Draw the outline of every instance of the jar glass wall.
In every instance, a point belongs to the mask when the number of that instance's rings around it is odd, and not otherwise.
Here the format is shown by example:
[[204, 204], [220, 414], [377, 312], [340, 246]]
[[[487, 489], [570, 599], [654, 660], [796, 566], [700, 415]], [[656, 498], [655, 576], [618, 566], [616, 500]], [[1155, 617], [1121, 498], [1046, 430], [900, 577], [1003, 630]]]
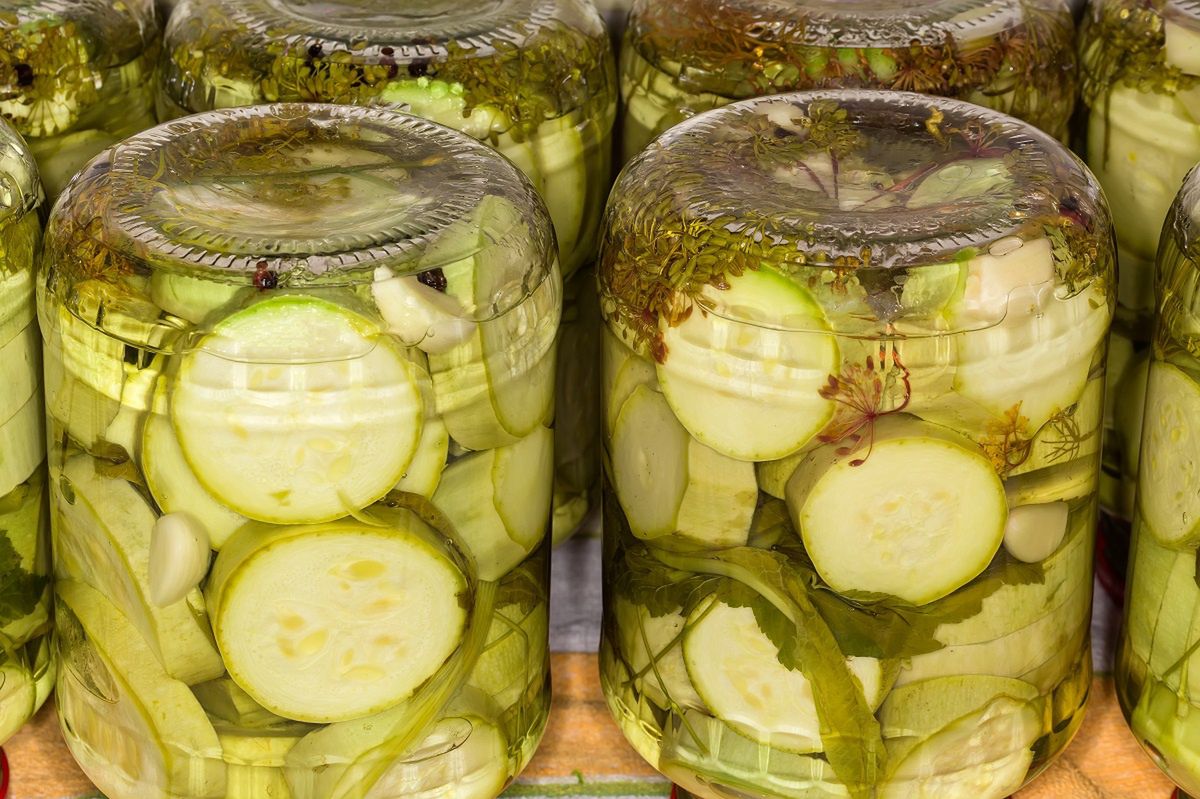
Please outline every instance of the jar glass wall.
[[41, 342], [34, 311], [34, 269], [41, 236], [39, 210], [43, 197], [36, 166], [27, 147], [13, 128], [0, 119], [0, 374], [0, 474], [0, 582], [7, 598], [0, 609], [0, 741], [4, 742], [28, 720], [44, 702], [54, 681], [54, 664], [50, 644], [49, 540], [46, 509], [45, 434], [42, 399]]
[[1195, 432], [1200, 406], [1200, 361], [1196, 356], [1200, 329], [1200, 174], [1191, 172], [1163, 228], [1157, 275], [1159, 306], [1149, 366], [1132, 551], [1127, 589], [1126, 620], [1118, 654], [1116, 677], [1119, 700], [1136, 737], [1172, 780], [1191, 795], [1200, 794], [1200, 660], [1195, 654], [1200, 631], [1193, 619], [1200, 604], [1200, 588], [1196, 582], [1200, 508], [1195, 489], [1200, 459], [1200, 434]]
[[[611, 46], [598, 12], [584, 0], [494, 0], [484, 3], [432, 0], [400, 4], [378, 0], [344, 0], [316, 3], [306, 0], [219, 0], [215, 2], [184, 1], [173, 16], [166, 35], [159, 101], [160, 119], [215, 108], [279, 101], [309, 101], [392, 106], [464, 132], [495, 147], [524, 171], [544, 198], [554, 223], [565, 278], [593, 262], [597, 229], [611, 179], [612, 130], [616, 111], [616, 84]], [[576, 530], [598, 487], [575, 485], [570, 478], [574, 463], [559, 462], [555, 528], [557, 540]], [[562, 362], [581, 363], [598, 345], [598, 325], [563, 342]], [[596, 376], [559, 394], [567, 418], [581, 417], [591, 403], [582, 396]], [[586, 419], [585, 438], [571, 443], [571, 450], [586, 445], [592, 476], [598, 473], [599, 453], [593, 442], [600, 422], [594, 413]], [[594, 313], [589, 309], [568, 309], [568, 317]]]
[[118, 140], [154, 125], [153, 79], [160, 41], [160, 29], [152, 0], [3, 0], [0, 4], [0, 116], [13, 124], [33, 149], [47, 194], [53, 199], [89, 159]]
[[1101, 500], [1107, 511], [1126, 521], [1133, 518], [1141, 421], [1150, 356], [1150, 344], [1154, 306], [1153, 266], [1164, 219], [1185, 174], [1200, 158], [1200, 116], [1196, 99], [1200, 96], [1200, 62], [1192, 55], [1191, 42], [1200, 40], [1200, 5], [1188, 0], [1156, 0], [1147, 4], [1130, 0], [1092, 0], [1085, 15], [1080, 40], [1082, 99], [1087, 111], [1087, 161], [1110, 200], [1116, 225], [1121, 277], [1109, 368], [1110, 391], [1106, 413], [1105, 470]]
[[609, 202], [600, 265], [601, 306], [605, 314], [605, 612], [600, 670], [610, 707], [629, 740], [648, 761], [696, 796], [1009, 796], [1059, 754], [1077, 729], [1090, 683], [1089, 626], [1104, 357], [1115, 275], [1108, 213], [1099, 189], [1075, 156], [1031, 126], [967, 103], [907, 93], [830, 90], [745, 101], [696, 117], [662, 136], [625, 169]]
[[871, 88], [915, 91], [960, 98], [1015, 115], [1062, 139], [1075, 102], [1076, 78], [1073, 21], [1068, 8], [1056, 0], [924, 0], [899, 4], [879, 0], [806, 0], [786, 3], [775, 0], [685, 0], [675, 3], [636, 0], [621, 54], [621, 92], [626, 105], [621, 149], [628, 160], [656, 136], [683, 119], [733, 101], [787, 91], [830, 88]]
[[562, 288], [548, 213], [518, 170], [472, 139], [423, 120], [384, 110], [286, 104], [203, 114], [163, 125], [107, 150], [71, 187], [49, 222], [38, 296], [46, 359], [61, 674], [56, 691], [67, 743], [86, 773], [108, 797], [421, 796], [496, 796], [532, 756], [548, 712], [547, 598], [552, 486], [554, 355]]

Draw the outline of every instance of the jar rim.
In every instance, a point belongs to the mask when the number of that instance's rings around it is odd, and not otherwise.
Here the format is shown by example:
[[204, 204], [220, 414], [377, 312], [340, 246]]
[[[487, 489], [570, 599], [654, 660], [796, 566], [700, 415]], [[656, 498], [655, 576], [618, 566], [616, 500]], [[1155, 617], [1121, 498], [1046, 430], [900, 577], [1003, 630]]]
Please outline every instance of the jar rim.
[[[416, 274], [472, 256], [493, 245], [523, 248], [534, 280], [551, 270], [555, 250], [548, 213], [525, 176], [491, 149], [465, 135], [423, 119], [387, 109], [316, 104], [277, 104], [208, 112], [168, 122], [124, 140], [97, 157], [72, 182], [52, 214], [47, 239], [86, 237], [109, 256], [124, 259], [145, 270], [171, 269], [207, 279], [243, 282], [264, 268], [272, 271], [281, 286], [344, 286], [370, 283], [375, 269], [385, 265], [399, 275]], [[446, 239], [471, 230], [472, 216], [487, 197], [500, 197], [518, 210], [505, 228], [463, 243]]]

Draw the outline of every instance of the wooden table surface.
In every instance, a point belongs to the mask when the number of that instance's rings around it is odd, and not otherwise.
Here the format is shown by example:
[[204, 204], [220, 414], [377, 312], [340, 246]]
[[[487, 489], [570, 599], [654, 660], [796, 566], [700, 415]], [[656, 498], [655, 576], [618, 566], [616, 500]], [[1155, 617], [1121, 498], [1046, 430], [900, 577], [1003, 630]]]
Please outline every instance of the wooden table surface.
[[[670, 787], [629, 748], [610, 718], [600, 692], [595, 654], [559, 653], [552, 656], [554, 705], [549, 727], [539, 754], [507, 795], [526, 797], [637, 797], [666, 796]], [[1138, 746], [1122, 720], [1110, 678], [1098, 677], [1094, 682], [1090, 708], [1080, 734], [1056, 764], [1015, 799], [1169, 799], [1172, 787]], [[52, 708], [48, 707], [6, 746], [12, 772], [11, 799], [80, 799], [99, 795], [74, 765], [62, 741]]]

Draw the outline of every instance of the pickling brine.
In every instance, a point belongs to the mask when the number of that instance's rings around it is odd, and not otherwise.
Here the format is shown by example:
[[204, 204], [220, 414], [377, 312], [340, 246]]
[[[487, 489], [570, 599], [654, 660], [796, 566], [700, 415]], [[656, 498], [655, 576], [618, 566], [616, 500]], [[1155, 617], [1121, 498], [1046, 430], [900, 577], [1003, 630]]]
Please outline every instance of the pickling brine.
[[13, 128], [0, 119], [0, 377], [0, 583], [5, 595], [0, 607], [0, 745], [14, 734], [40, 708], [53, 686], [55, 662], [50, 644], [51, 602], [48, 526], [46, 513], [45, 434], [42, 399], [41, 342], [34, 311], [34, 268], [41, 237], [40, 209], [43, 197], [36, 166], [26, 145]]
[[[590, 271], [604, 199], [611, 182], [611, 137], [616, 111], [617, 94], [611, 46], [597, 11], [584, 0], [499, 0], [495, 2], [355, 0], [316, 3], [306, 0], [183, 0], [168, 25], [158, 101], [160, 118], [173, 118], [200, 111], [278, 101], [323, 102], [392, 107], [456, 129], [494, 147], [525, 173], [546, 202], [556, 233], [564, 278], [595, 281]], [[595, 325], [565, 331], [561, 367], [565, 382], [558, 402], [564, 418], [582, 423], [557, 433], [563, 456], [556, 465], [555, 541], [575, 532], [598, 491], [598, 418], [587, 390], [597, 382], [587, 355], [599, 348]]]
[[537, 744], [548, 712], [547, 598], [553, 467], [554, 350], [563, 292], [548, 214], [531, 186], [512, 165], [463, 135], [401, 113], [320, 105], [278, 105], [204, 114], [158, 127], [105, 151], [51, 216], [39, 285], [46, 360], [59, 651], [64, 663], [56, 693], [67, 744], [87, 775], [112, 799], [162, 795], [184, 799], [495, 797], [525, 765]]
[[56, 197], [74, 174], [96, 154], [125, 137], [154, 125], [153, 80], [160, 42], [160, 27], [153, 0], [3, 0], [0, 4], [0, 117], [12, 123], [33, 149], [47, 195]]
[[605, 696], [628, 739], [648, 761], [695, 797], [1002, 798], [1016, 792], [1060, 753], [1079, 726], [1090, 683], [1089, 626], [1106, 336], [1112, 316], [1114, 270], [1109, 216], [1099, 189], [1080, 162], [1053, 139], [1024, 123], [966, 103], [905, 93], [830, 91], [752, 99], [701, 115], [665, 134], [626, 168], [609, 203], [600, 267], [601, 305], [607, 322], [604, 363], [606, 602], [601, 658]]
[[804, 0], [782, 3], [771, 0], [634, 0], [621, 53], [621, 92], [625, 105], [621, 147], [626, 161], [669, 127], [696, 114], [735, 101], [787, 91], [842, 88], [886, 89], [955, 97], [1011, 114], [1063, 139], [1075, 104], [1076, 74], [1073, 21], [1066, 3], [1055, 0], [908, 0], [902, 4], [883, 0]]
[[1186, 0], [1090, 0], [1080, 32], [1082, 100], [1087, 112], [1086, 159], [1112, 204], [1121, 272], [1116, 319], [1111, 343], [1102, 502], [1106, 512], [1128, 524], [1134, 517], [1141, 425], [1150, 360], [1150, 345], [1155, 307], [1154, 264], [1166, 215], [1186, 173], [1200, 158], [1200, 32], [1200, 8]]
[[1156, 271], [1159, 305], [1146, 379], [1146, 401], [1124, 627], [1117, 659], [1116, 678], [1118, 697], [1134, 734], [1152, 758], [1176, 784], [1193, 796], [1200, 794], [1200, 660], [1196, 653], [1200, 643], [1200, 589], [1197, 582], [1197, 558], [1200, 547], [1200, 500], [1196, 488], [1200, 473], [1200, 352], [1200, 294], [1197, 290], [1200, 260], [1200, 175], [1191, 171], [1167, 218]]

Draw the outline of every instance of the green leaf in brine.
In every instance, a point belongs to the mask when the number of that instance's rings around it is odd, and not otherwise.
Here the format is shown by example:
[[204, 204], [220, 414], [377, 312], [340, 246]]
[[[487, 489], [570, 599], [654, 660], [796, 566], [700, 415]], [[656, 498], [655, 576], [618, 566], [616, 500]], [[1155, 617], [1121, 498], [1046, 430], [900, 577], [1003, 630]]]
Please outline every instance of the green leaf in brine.
[[33, 574], [24, 568], [22, 558], [9, 538], [10, 530], [0, 528], [0, 627], [3, 627], [34, 612], [43, 597], [43, 592], [49, 580], [46, 576]]
[[808, 589], [781, 553], [741, 547], [707, 554], [685, 555], [663, 552], [656, 555], [672, 568], [727, 578], [750, 589], [774, 610], [756, 610], [756, 619], [767, 619], [767, 636], [781, 640], [780, 658], [784, 665], [795, 663], [812, 683], [826, 756], [838, 777], [847, 787], [853, 799], [869, 799], [873, 787], [883, 776], [886, 755], [879, 726], [850, 670], [834, 636], [812, 603]]

